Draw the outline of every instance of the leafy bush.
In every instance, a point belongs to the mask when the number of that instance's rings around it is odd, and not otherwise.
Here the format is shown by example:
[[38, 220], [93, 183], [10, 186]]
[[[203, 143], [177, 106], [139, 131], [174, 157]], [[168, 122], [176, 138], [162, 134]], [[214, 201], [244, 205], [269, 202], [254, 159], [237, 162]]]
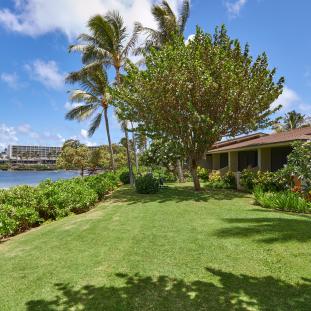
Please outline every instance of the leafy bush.
[[120, 173], [119, 177], [120, 181], [124, 184], [130, 184], [130, 175], [128, 171], [124, 171]]
[[8, 205], [4, 204], [6, 205], [1, 204], [3, 205], [0, 205], [0, 237], [4, 237], [7, 236], [12, 235], [16, 232], [18, 228], [18, 224], [16, 220], [12, 217], [12, 212], [14, 209], [12, 206]]
[[220, 182], [222, 180], [221, 177], [220, 173], [217, 171], [213, 171], [209, 178], [209, 181], [212, 183]]
[[304, 190], [307, 194], [311, 189], [311, 141], [307, 142], [295, 142], [293, 145], [293, 151], [289, 154], [288, 159], [288, 170], [293, 174], [303, 181]]
[[208, 169], [202, 167], [198, 167], [197, 172], [199, 178], [205, 182], [207, 182], [209, 179], [209, 173]]
[[153, 194], [158, 192], [159, 190], [159, 181], [151, 174], [146, 174], [146, 175], [138, 177], [136, 180], [135, 184], [136, 190], [138, 193], [145, 194]]
[[100, 200], [103, 199], [106, 194], [115, 189], [118, 185], [118, 180], [115, 174], [107, 173], [105, 174], [100, 174], [86, 177], [84, 180], [88, 187], [95, 191], [97, 195]]
[[253, 170], [246, 169], [241, 172], [240, 179], [241, 185], [248, 191], [252, 191], [254, 188], [259, 187], [265, 192], [270, 191], [283, 191], [289, 188], [290, 184], [290, 176], [287, 169], [285, 168], [276, 172], [264, 172], [260, 171], [256, 172], [252, 171]]
[[295, 212], [304, 213], [311, 213], [311, 203], [306, 200], [298, 195], [298, 194], [291, 191], [273, 192], [264, 192], [264, 190], [257, 186], [254, 190], [255, 202], [265, 208], [277, 209], [279, 210]]
[[240, 182], [241, 186], [242, 186], [248, 191], [252, 191], [254, 188], [254, 184], [256, 176], [256, 172], [253, 171], [248, 169], [245, 169], [241, 172], [240, 177]]
[[232, 189], [236, 188], [236, 179], [234, 174], [232, 173], [234, 172], [228, 171], [222, 178], [223, 182], [227, 185], [228, 188], [234, 188]]
[[208, 183], [207, 181], [207, 185], [209, 188], [216, 189], [232, 189], [236, 188], [236, 182], [235, 177], [233, 173], [229, 171], [223, 176], [221, 176], [219, 172], [213, 172], [210, 176]]
[[80, 213], [88, 210], [95, 204], [98, 199], [102, 199], [104, 195], [116, 188], [119, 183], [118, 176], [109, 172], [104, 174], [90, 176], [83, 178], [78, 177], [68, 180], [61, 180], [54, 182], [47, 180], [41, 183], [36, 187], [24, 186], [20, 186], [6, 190], [0, 190], [0, 237], [12, 235], [29, 229], [37, 225], [46, 220], [54, 220], [68, 215], [71, 213]]

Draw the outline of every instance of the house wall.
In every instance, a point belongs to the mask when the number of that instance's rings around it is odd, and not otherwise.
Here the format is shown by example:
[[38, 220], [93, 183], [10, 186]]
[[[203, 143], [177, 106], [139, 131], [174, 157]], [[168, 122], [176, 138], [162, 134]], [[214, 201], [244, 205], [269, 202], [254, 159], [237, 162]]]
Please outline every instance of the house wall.
[[258, 164], [259, 170], [264, 171], [270, 171], [271, 169], [271, 148], [260, 148], [262, 149], [258, 149]]
[[220, 168], [220, 154], [213, 154], [212, 157], [212, 162], [213, 170], [219, 170]]
[[237, 172], [238, 170], [238, 152], [234, 151], [230, 152], [229, 153], [229, 164], [228, 162], [229, 170], [232, 172]]

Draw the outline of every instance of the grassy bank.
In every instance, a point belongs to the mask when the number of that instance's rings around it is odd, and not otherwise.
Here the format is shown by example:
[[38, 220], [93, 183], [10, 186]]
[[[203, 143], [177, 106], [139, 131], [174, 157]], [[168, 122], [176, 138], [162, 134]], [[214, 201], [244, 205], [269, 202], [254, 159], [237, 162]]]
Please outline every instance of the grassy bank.
[[0, 293], [1, 311], [38, 310], [50, 311], [55, 310], [229, 310], [311, 310], [311, 217], [292, 215], [266, 210], [252, 205], [253, 199], [248, 195], [223, 190], [197, 194], [193, 192], [189, 184], [161, 190], [157, 195], [138, 195], [126, 187], [117, 190], [109, 200], [87, 213], [68, 217], [17, 236], [0, 245], [0, 268], [1, 282]]

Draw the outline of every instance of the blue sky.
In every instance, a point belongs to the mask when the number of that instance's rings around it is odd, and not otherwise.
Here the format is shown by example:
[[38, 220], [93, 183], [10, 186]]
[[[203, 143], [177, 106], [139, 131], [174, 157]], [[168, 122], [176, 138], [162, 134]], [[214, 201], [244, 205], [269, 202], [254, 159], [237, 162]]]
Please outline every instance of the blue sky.
[[[120, 11], [129, 27], [137, 20], [148, 26], [155, 25], [149, 10], [153, 0], [24, 0], [0, 0], [0, 37], [1, 43], [0, 56], [0, 91], [1, 95], [0, 140], [0, 149], [10, 143], [25, 144], [61, 145], [65, 138], [77, 138], [90, 145], [107, 143], [103, 125], [91, 139], [85, 136], [88, 123], [80, 123], [65, 120], [64, 116], [69, 106], [67, 91], [70, 87], [63, 84], [66, 73], [78, 69], [80, 65], [79, 56], [68, 54], [67, 47], [81, 31], [85, 31], [85, 25], [89, 16], [115, 9]], [[191, 0], [191, 15], [186, 31], [186, 36], [192, 35], [197, 24], [210, 33], [218, 25], [225, 23], [231, 37], [240, 39], [242, 43], [249, 42], [253, 56], [264, 51], [267, 52], [271, 67], [277, 67], [279, 76], [286, 76], [286, 87], [277, 102], [284, 105], [282, 113], [294, 109], [309, 115], [311, 111], [311, 21], [310, 17], [311, 1], [307, 0], [292, 1], [272, 0]], [[111, 110], [110, 121], [113, 141], [118, 142], [122, 136], [119, 125]], [[170, 2], [174, 8], [178, 8], [179, 0], [171, 0]]]

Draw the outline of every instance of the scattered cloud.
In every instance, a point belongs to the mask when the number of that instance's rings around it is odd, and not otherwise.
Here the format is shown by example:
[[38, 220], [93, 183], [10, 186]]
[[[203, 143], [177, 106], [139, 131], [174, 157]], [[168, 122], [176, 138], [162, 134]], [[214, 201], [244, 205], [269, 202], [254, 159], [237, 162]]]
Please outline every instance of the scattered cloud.
[[18, 76], [15, 72], [13, 73], [2, 73], [0, 77], [1, 80], [7, 84], [10, 88], [17, 89], [19, 86], [19, 81]]
[[285, 86], [283, 90], [283, 92], [279, 97], [272, 105], [273, 108], [277, 107], [278, 105], [282, 105], [282, 107], [278, 112], [278, 114], [284, 114], [292, 110], [295, 110], [302, 113], [306, 113], [310, 112], [311, 108], [311, 104], [305, 103], [302, 99], [297, 93], [297, 92], [292, 89], [288, 88], [290, 87]]
[[64, 106], [64, 108], [68, 111], [81, 105], [82, 104], [76, 103], [74, 103], [66, 102]]
[[191, 36], [190, 34], [186, 40], [185, 39], [185, 44], [188, 45], [190, 41], [194, 39], [195, 38], [195, 34], [191, 34]]
[[[36, 36], [55, 31], [61, 31], [70, 39], [74, 38], [80, 33], [86, 31], [86, 24], [88, 19], [99, 12], [105, 13], [110, 10], [118, 10], [124, 18], [124, 21], [131, 30], [135, 21], [139, 21], [149, 27], [153, 27], [155, 23], [152, 17], [150, 9], [154, 0], [91, 0], [87, 1], [83, 0], [55, 0], [51, 1], [43, 0], [10, 0], [14, 2], [14, 9], [4, 8], [0, 9], [0, 23], [8, 30], [32, 36]], [[181, 3], [181, 0], [169, 0], [170, 5], [176, 11]]]
[[2, 149], [7, 147], [7, 145], [17, 143], [18, 141], [17, 135], [16, 131], [14, 127], [7, 126], [6, 124], [2, 123], [0, 125], [0, 148], [2, 148]]
[[88, 131], [84, 129], [81, 129], [80, 133], [83, 138], [88, 138]]
[[248, 0], [237, 0], [233, 1], [227, 1], [225, 2], [225, 6], [230, 17], [233, 18], [237, 17], [240, 13], [241, 9], [246, 5], [247, 1]]
[[52, 89], [59, 90], [63, 88], [64, 84], [65, 74], [60, 71], [56, 62], [52, 60], [48, 61], [45, 61], [38, 59], [33, 62], [33, 63], [25, 65], [25, 68], [30, 76], [30, 78], [37, 81], [41, 83], [46, 87]]

